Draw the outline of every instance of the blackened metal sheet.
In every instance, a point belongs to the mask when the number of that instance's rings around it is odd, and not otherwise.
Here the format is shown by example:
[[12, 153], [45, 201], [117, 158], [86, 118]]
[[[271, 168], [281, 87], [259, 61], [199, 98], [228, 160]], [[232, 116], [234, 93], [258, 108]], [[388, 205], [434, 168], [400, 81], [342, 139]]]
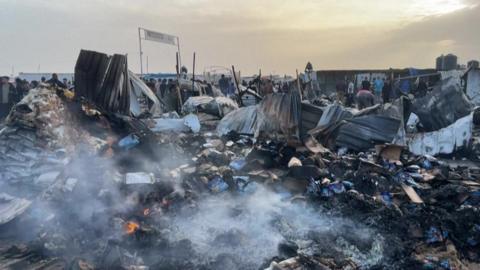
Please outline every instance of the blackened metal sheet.
[[392, 142], [398, 132], [401, 123], [400, 119], [393, 118], [381, 115], [366, 115], [347, 120], [346, 123], [340, 126], [336, 140], [336, 145], [339, 147], [346, 147], [349, 149], [357, 151], [363, 151], [374, 147], [375, 144], [388, 143]]

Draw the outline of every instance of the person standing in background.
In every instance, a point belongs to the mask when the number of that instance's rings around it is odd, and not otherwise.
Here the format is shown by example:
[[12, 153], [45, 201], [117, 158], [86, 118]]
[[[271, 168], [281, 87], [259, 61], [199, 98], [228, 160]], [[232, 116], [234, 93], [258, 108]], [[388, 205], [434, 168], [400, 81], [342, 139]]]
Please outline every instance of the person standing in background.
[[362, 90], [370, 90], [371, 86], [371, 84], [367, 77], [365, 76], [362, 82]]
[[233, 97], [235, 95], [236, 89], [235, 85], [232, 81], [229, 86], [227, 96], [229, 97]]
[[67, 88], [67, 86], [58, 79], [58, 75], [55, 73], [53, 73], [51, 79], [45, 82], [50, 85], [56, 87]]
[[15, 87], [9, 81], [9, 77], [7, 76], [3, 76], [5, 77], [1, 77], [0, 84], [0, 121], [7, 116], [11, 108], [12, 104], [12, 98], [15, 94]]
[[357, 108], [360, 110], [373, 106], [375, 103], [375, 96], [368, 90], [362, 89], [357, 93], [356, 98]]
[[416, 97], [422, 97], [426, 96], [426, 95], [428, 91], [428, 86], [424, 79], [422, 78], [420, 78], [418, 84], [416, 91]]
[[228, 79], [224, 76], [226, 75], [222, 74], [221, 77], [218, 82], [219, 87], [222, 93], [226, 96], [227, 96], [228, 92], [229, 84]]
[[16, 78], [15, 81], [16, 87], [15, 87], [16, 89], [13, 100], [11, 100], [11, 101], [16, 103], [20, 101], [25, 95], [27, 95], [30, 88], [30, 87], [29, 83], [25, 80], [19, 79], [21, 78]]
[[65, 85], [68, 90], [70, 87], [70, 85], [67, 78], [63, 78], [63, 80], [62, 80], [64, 85]]
[[384, 80], [379, 77], [377, 77], [374, 82], [374, 92], [376, 100], [376, 103], [382, 103], [382, 95], [384, 84]]
[[168, 89], [167, 81], [164, 77], [164, 79], [162, 79], [159, 87], [160, 97], [163, 98], [164, 98], [167, 93]]
[[347, 86], [345, 80], [339, 80], [336, 85], [337, 101], [338, 101], [343, 104], [345, 103], [345, 98], [347, 90]]
[[355, 93], [355, 88], [354, 84], [352, 80], [348, 80], [347, 93], [347, 97], [346, 106], [352, 106], [354, 101]]
[[392, 97], [392, 84], [390, 80], [388, 79], [385, 83], [382, 90], [382, 94], [383, 102], [386, 103], [390, 102], [390, 100]]

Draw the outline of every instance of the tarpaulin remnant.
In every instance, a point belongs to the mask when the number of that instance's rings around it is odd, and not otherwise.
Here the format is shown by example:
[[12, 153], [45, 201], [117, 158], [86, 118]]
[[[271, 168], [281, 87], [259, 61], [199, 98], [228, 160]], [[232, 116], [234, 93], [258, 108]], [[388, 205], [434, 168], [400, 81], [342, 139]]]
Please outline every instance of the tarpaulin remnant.
[[193, 113], [202, 112], [213, 115], [217, 116], [222, 117], [234, 110], [238, 109], [238, 104], [230, 98], [226, 97], [215, 97], [215, 98], [208, 96], [197, 96], [188, 98], [182, 107], [182, 113]]
[[130, 110], [133, 116], [138, 116], [142, 114], [142, 110], [138, 101], [142, 94], [146, 96], [150, 100], [152, 104], [149, 108], [149, 113], [154, 116], [160, 115], [165, 107], [160, 101], [155, 94], [141, 79], [136, 76], [133, 72], [129, 71], [129, 78], [131, 83], [130, 100]]
[[190, 114], [180, 119], [166, 119], [162, 118], [154, 119], [156, 125], [150, 129], [154, 132], [163, 132], [167, 131], [180, 132], [186, 132], [191, 130], [192, 132], [197, 133], [200, 131], [201, 125], [199, 120], [197, 116], [193, 114]]
[[297, 135], [298, 131], [301, 114], [300, 99], [297, 93], [285, 94], [287, 93], [275, 93], [266, 96], [259, 105], [253, 106], [243, 107], [228, 114], [218, 123], [217, 132], [221, 135], [225, 135], [232, 131], [243, 134], [250, 134], [256, 137], [262, 133], [269, 135], [275, 135], [279, 134], [290, 135]]
[[249, 106], [247, 107], [243, 107], [228, 114], [221, 120], [217, 127], [217, 132], [221, 135], [225, 135], [232, 131], [242, 134], [249, 134], [254, 135], [257, 130], [258, 121], [257, 120], [257, 106]]

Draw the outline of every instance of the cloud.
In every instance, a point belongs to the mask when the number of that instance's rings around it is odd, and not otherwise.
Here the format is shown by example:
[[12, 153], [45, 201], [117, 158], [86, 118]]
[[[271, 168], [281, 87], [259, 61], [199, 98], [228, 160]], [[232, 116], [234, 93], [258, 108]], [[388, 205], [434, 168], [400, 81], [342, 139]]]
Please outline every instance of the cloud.
[[[139, 72], [138, 41], [137, 30], [139, 26], [180, 36], [183, 63], [191, 68], [193, 50], [197, 52], [197, 71], [211, 65], [220, 65], [228, 67], [233, 64], [245, 74], [257, 73], [260, 67], [264, 73], [293, 74], [296, 68], [302, 69], [307, 61], [312, 61], [317, 68], [356, 68], [403, 66], [431, 66], [435, 55], [448, 50], [464, 58], [476, 58], [474, 46], [479, 44], [479, 35], [473, 34], [475, 24], [479, 19], [473, 13], [480, 11], [473, 0], [371, 0], [367, 1], [305, 0], [289, 1], [283, 0], [245, 1], [225, 0], [118, 0], [114, 1], [100, 0], [26, 0], [20, 1], [0, 0], [0, 34], [2, 38], [0, 45], [0, 74], [9, 74], [13, 65], [16, 71], [72, 72], [78, 52], [82, 48], [114, 53], [128, 53], [130, 68]], [[149, 57], [149, 71], [174, 71], [176, 47], [148, 42], [144, 42], [144, 55]]]

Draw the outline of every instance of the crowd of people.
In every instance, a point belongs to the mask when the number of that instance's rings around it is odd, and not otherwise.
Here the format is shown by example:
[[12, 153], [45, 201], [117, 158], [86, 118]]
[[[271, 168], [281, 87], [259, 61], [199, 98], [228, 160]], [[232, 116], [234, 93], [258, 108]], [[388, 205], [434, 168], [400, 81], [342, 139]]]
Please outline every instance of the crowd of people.
[[[376, 104], [387, 103], [400, 97], [400, 96], [409, 94], [409, 91], [402, 91], [402, 87], [400, 87], [398, 81], [395, 82], [389, 79], [377, 77], [370, 80], [366, 77], [364, 77], [359, 88], [356, 88], [353, 80], [348, 80], [340, 81], [336, 84], [337, 100], [348, 106], [352, 106], [356, 105], [358, 109], [363, 109], [372, 106]], [[416, 97], [422, 97], [426, 95], [428, 90], [428, 83], [423, 79], [419, 78], [412, 93]]]
[[0, 121], [7, 116], [12, 106], [18, 102], [32, 89], [37, 87], [40, 83], [47, 84], [58, 87], [66, 88], [70, 88], [72, 85], [72, 83], [66, 79], [60, 81], [57, 74], [53, 73], [50, 79], [48, 80], [44, 77], [41, 78], [40, 82], [35, 80], [29, 81], [17, 77], [12, 83], [9, 76], [4, 76], [0, 78]]
[[[402, 86], [392, 80], [379, 77], [373, 78], [364, 77], [357, 88], [355, 81], [347, 79], [337, 82], [336, 87], [337, 100], [343, 104], [351, 107], [355, 106], [359, 109], [363, 109], [377, 104], [390, 102], [403, 95], [408, 94], [408, 92], [402, 91]], [[20, 78], [17, 78], [12, 82], [8, 76], [0, 77], [0, 120], [4, 118], [9, 112], [12, 106], [23, 98], [31, 89], [36, 87], [41, 83], [63, 88], [71, 88], [73, 84], [66, 79], [60, 80], [55, 72], [48, 81], [45, 77], [42, 77], [40, 82], [34, 80], [30, 82]], [[179, 96], [177, 92], [177, 81], [171, 78], [149, 79], [142, 78], [147, 85], [163, 102], [167, 106], [173, 110], [179, 104]], [[240, 84], [253, 90], [262, 96], [276, 92], [288, 92], [297, 87], [296, 81], [275, 81], [263, 78], [258, 78], [249, 82], [243, 81]], [[227, 97], [233, 97], [237, 92], [237, 86], [234, 84], [233, 79], [222, 74], [217, 83], [213, 85], [205, 81], [201, 83], [202, 92], [207, 95], [213, 96], [213, 88], [216, 87]], [[418, 97], [425, 96], [428, 91], [428, 84], [424, 79], [419, 79], [416, 84], [415, 90], [411, 93]], [[181, 89], [182, 104], [189, 96], [195, 95], [194, 89]], [[305, 86], [302, 80], [299, 85]]]

